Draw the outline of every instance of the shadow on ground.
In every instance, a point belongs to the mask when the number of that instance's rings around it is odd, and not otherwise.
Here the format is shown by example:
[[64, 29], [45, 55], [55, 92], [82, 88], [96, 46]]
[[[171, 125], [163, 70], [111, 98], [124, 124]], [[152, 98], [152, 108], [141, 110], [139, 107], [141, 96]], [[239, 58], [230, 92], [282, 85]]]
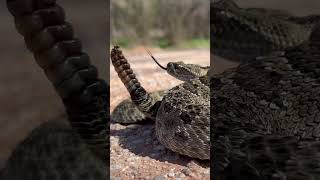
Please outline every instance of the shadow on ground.
[[155, 134], [155, 127], [153, 122], [147, 122], [143, 123], [126, 125], [124, 129], [120, 129], [121, 124], [112, 124], [111, 126], [118, 126], [118, 128], [116, 127], [115, 130], [111, 130], [110, 135], [119, 137], [119, 144], [122, 148], [127, 149], [131, 152], [138, 156], [147, 157], [157, 160], [161, 162], [167, 162], [180, 165], [185, 166], [191, 161], [195, 161], [204, 168], [209, 166], [208, 161], [203, 161], [194, 159], [186, 156], [180, 155], [174, 152], [169, 150], [158, 141]]

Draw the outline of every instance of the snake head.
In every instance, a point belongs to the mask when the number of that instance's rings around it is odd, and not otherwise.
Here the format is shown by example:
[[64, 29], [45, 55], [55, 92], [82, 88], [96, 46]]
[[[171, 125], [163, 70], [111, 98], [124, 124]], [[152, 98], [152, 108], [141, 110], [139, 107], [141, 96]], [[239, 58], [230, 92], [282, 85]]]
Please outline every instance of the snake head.
[[181, 61], [177, 61], [179, 62], [169, 62], [166, 69], [168, 73], [169, 74], [174, 77], [182, 81], [187, 81], [198, 78], [201, 76], [202, 76], [206, 75], [209, 69], [209, 67], [203, 67], [199, 65], [193, 64], [186, 64]]
[[175, 62], [169, 62], [167, 65], [167, 67], [163, 67], [156, 59], [151, 53], [150, 51], [146, 49], [147, 52], [158, 66], [163, 69], [167, 71], [168, 73], [169, 74], [178, 79], [182, 81], [187, 81], [201, 77], [207, 75], [208, 72], [210, 68], [210, 66], [203, 67], [199, 65], [193, 64], [186, 64], [181, 61]]

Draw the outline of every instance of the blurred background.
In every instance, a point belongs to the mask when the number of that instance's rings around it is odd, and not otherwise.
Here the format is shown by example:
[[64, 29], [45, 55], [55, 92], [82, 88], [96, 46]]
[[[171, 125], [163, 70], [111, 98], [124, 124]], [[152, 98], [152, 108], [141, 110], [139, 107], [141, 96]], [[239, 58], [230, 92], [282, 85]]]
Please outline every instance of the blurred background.
[[[1, 36], [0, 41], [0, 128], [0, 169], [2, 168], [6, 160], [17, 143], [24, 139], [30, 131], [42, 123], [51, 120], [56, 121], [61, 114], [64, 114], [64, 109], [62, 103], [42, 71], [35, 62], [31, 53], [26, 49], [22, 36], [18, 34], [14, 27], [13, 17], [9, 13], [6, 6], [6, 1], [0, 1], [0, 32]], [[67, 20], [72, 23], [77, 37], [81, 39], [83, 43], [83, 50], [91, 56], [92, 63], [98, 67], [101, 78], [108, 79], [109, 73], [108, 57], [109, 31], [108, 2], [104, 0], [86, 1], [88, 0], [58, 0], [58, 3], [64, 7], [66, 12]]]
[[209, 48], [209, 0], [185, 0], [181, 1], [167, 0], [111, 0], [111, 44], [117, 44], [123, 47], [131, 47], [139, 45], [145, 45], [154, 46], [162, 48], [175, 47], [185, 48], [204, 47]]

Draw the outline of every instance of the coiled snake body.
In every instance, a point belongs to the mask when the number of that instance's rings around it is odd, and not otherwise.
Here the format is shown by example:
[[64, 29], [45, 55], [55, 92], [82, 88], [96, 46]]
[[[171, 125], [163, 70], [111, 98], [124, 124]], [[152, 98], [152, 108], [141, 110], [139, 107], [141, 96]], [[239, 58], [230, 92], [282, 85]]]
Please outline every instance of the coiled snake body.
[[64, 103], [70, 126], [54, 122], [43, 125], [37, 128], [22, 142], [15, 149], [8, 160], [2, 174], [2, 178], [8, 180], [19, 180], [23, 179], [28, 180], [63, 180], [67, 179], [74, 180], [103, 180], [108, 178], [108, 160], [107, 155], [109, 147], [108, 133], [109, 113], [109, 104], [108, 97], [109, 87], [104, 80], [98, 78], [97, 69], [90, 62], [89, 56], [81, 50], [81, 42], [74, 37], [74, 33], [71, 24], [65, 21], [65, 14], [63, 9], [53, 0], [7, 0], [7, 5], [10, 12], [14, 17], [16, 29], [23, 37], [28, 48], [33, 54], [37, 63], [43, 70], [45, 74], [52, 84]]
[[[208, 67], [203, 67], [195, 65], [189, 65], [181, 62], [177, 63], [168, 63], [166, 70], [172, 75], [186, 82], [166, 92], [163, 98], [156, 98], [145, 91], [136, 78], [134, 73], [126, 59], [123, 55], [121, 51], [117, 45], [111, 52], [111, 59], [116, 71], [130, 93], [132, 101], [140, 111], [146, 114], [146, 117], [156, 120], [156, 133], [160, 142], [168, 148], [181, 154], [202, 159], [209, 159], [210, 148], [209, 127], [209, 108], [209, 84], [207, 76]], [[124, 121], [113, 114], [113, 120], [119, 122]], [[122, 113], [126, 112], [126, 109], [120, 109], [119, 107], [117, 114], [122, 110]], [[128, 108], [129, 105], [125, 106], [122, 103], [121, 108]], [[135, 109], [133, 113], [138, 112]], [[125, 103], [129, 103], [127, 100]]]

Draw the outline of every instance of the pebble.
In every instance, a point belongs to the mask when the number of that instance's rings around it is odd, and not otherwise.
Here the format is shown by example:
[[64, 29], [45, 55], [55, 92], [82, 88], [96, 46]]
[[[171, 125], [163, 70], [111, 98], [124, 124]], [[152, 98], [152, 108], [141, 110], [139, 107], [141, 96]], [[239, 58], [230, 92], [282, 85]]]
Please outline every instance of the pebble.
[[168, 177], [172, 177], [171, 178], [175, 176], [175, 173], [171, 172], [169, 174], [168, 172]]
[[208, 175], [210, 175], [210, 168], [209, 168], [205, 170], [204, 173]]
[[183, 178], [187, 176], [183, 173], [179, 173], [178, 177], [181, 178]]
[[181, 172], [187, 176], [190, 176], [192, 173], [190, 169], [183, 169]]
[[162, 175], [157, 175], [159, 176], [155, 176], [154, 179], [155, 180], [166, 180], [166, 177]]
[[132, 162], [138, 159], [139, 157], [132, 156], [126, 159], [127, 162]]
[[110, 171], [115, 171], [123, 168], [119, 165], [111, 165], [110, 167]]

